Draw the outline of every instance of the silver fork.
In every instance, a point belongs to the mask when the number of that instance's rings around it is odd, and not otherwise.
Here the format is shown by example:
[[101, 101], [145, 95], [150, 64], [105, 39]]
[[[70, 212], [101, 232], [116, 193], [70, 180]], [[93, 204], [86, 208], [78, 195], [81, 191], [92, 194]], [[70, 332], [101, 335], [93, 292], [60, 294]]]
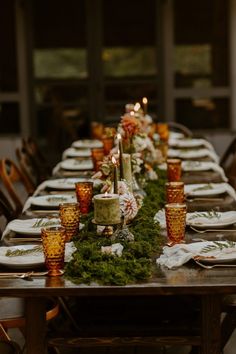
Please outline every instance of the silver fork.
[[191, 229], [196, 232], [202, 234], [208, 232], [223, 232], [221, 233], [226, 232], [236, 232], [236, 229], [207, 229], [201, 230], [197, 229], [192, 226], [190, 226]]
[[196, 264], [197, 264], [203, 268], [206, 269], [211, 269], [217, 267], [221, 267], [232, 268], [236, 267], [236, 264], [219, 264], [207, 265], [200, 262], [196, 260], [194, 260]]

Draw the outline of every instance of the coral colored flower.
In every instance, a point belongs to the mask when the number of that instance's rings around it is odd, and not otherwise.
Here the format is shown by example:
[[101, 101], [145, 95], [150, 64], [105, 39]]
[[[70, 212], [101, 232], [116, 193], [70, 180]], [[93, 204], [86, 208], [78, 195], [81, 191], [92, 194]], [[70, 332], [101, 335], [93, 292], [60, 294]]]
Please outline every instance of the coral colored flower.
[[141, 122], [135, 117], [128, 114], [125, 114], [121, 119], [121, 126], [125, 135], [124, 138], [130, 138], [137, 134], [139, 134], [141, 131]]

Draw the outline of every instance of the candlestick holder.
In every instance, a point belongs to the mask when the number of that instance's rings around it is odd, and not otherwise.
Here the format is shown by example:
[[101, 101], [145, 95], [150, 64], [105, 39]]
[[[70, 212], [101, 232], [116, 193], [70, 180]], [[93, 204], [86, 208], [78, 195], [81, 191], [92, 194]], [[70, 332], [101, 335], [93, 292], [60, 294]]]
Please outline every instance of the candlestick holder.
[[113, 226], [119, 225], [121, 223], [111, 223], [113, 222], [107, 223], [99, 223], [95, 221], [97, 220], [93, 219], [92, 218], [92, 223], [96, 225], [103, 226], [104, 226], [104, 228], [102, 232], [102, 235], [105, 237], [112, 237], [113, 233]]
[[129, 229], [127, 225], [124, 217], [123, 216], [121, 222], [119, 225], [116, 230], [111, 237], [112, 240], [121, 241], [127, 241], [131, 242], [135, 239], [133, 234], [129, 231]]

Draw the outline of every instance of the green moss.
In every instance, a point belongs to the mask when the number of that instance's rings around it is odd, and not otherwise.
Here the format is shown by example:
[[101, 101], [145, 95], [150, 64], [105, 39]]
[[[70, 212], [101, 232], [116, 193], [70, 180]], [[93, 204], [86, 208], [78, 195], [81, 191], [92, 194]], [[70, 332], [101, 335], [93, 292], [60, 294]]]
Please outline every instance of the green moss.
[[163, 243], [163, 239], [160, 235], [160, 229], [158, 224], [154, 223], [153, 217], [158, 210], [163, 207], [165, 198], [164, 193], [165, 176], [163, 176], [157, 181], [149, 181], [145, 188], [147, 195], [144, 200], [143, 205], [136, 217], [128, 227], [135, 237], [135, 242], [123, 242], [124, 249], [121, 257], [101, 253], [101, 246], [111, 245], [112, 241], [109, 239], [96, 234], [96, 225], [92, 224], [93, 212], [81, 220], [85, 225], [83, 229], [80, 233], [80, 238], [74, 242], [77, 249], [74, 253], [71, 261], [66, 265], [65, 272], [66, 277], [76, 283], [88, 283], [95, 282], [106, 285], [124, 285], [130, 283], [148, 280], [152, 273], [152, 269], [154, 262], [154, 257]]

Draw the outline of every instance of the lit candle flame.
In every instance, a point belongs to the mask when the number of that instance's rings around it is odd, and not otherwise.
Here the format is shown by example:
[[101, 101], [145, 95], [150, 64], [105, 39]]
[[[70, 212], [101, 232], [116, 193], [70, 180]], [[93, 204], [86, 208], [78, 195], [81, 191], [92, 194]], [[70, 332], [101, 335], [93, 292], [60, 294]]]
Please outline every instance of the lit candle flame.
[[138, 102], [136, 103], [135, 103], [134, 107], [134, 111], [138, 112], [141, 107], [140, 103]]
[[145, 106], [148, 102], [148, 99], [145, 97], [143, 97], [142, 101]]
[[134, 111], [131, 111], [130, 114], [132, 116], [136, 115], [135, 114]]
[[117, 162], [115, 157], [113, 155], [112, 158], [112, 162], [115, 166]]
[[117, 139], [120, 140], [121, 140], [121, 134], [119, 132], [117, 135]]

